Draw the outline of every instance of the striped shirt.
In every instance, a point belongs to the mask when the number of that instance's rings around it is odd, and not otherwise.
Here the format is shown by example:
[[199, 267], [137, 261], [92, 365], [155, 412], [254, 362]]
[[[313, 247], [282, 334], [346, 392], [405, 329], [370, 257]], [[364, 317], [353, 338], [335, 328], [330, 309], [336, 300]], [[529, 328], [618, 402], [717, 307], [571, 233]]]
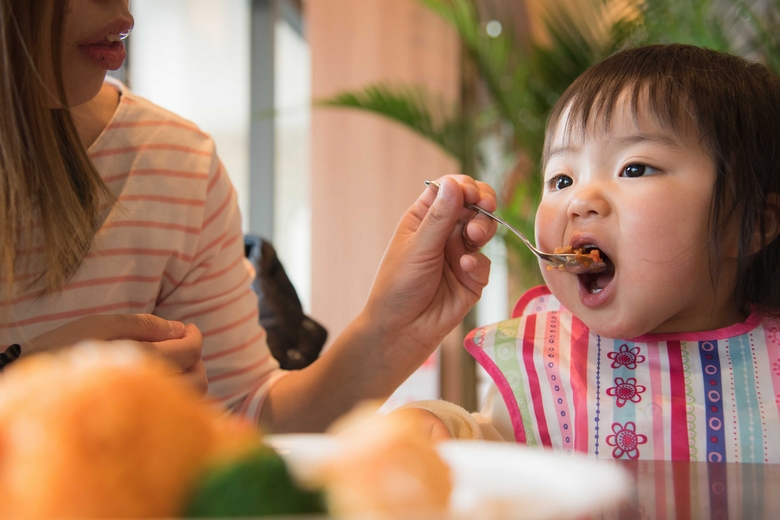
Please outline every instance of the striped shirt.
[[[150, 313], [166, 319], [195, 324], [203, 334], [203, 358], [209, 381], [209, 396], [231, 410], [257, 420], [269, 388], [283, 374], [267, 347], [265, 333], [258, 321], [257, 299], [250, 287], [253, 271], [245, 259], [243, 235], [236, 194], [216, 152], [213, 140], [193, 124], [133, 94], [122, 85], [114, 81], [122, 96], [109, 124], [88, 151], [99, 173], [120, 204], [106, 210], [107, 214], [82, 265], [59, 293], [42, 298], [33, 290], [1, 304], [4, 310], [0, 315], [0, 345], [23, 342], [80, 317], [93, 314]], [[35, 259], [43, 239], [37, 236], [19, 278], [23, 283], [41, 271]]]
[[473, 330], [466, 339], [466, 347], [493, 379], [494, 384], [482, 415], [505, 439], [567, 452], [580, 452], [600, 458], [780, 463], [780, 318], [755, 311], [742, 323], [711, 332], [646, 335], [629, 340], [608, 339], [593, 332], [567, 310], [542, 286], [525, 294], [515, 309], [516, 318]]

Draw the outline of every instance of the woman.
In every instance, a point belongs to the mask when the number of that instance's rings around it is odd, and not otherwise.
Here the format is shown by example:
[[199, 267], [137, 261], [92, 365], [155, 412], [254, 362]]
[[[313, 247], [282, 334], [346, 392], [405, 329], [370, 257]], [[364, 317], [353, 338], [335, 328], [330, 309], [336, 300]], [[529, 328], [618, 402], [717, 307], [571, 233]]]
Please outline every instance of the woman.
[[269, 354], [243, 262], [240, 220], [235, 194], [215, 152], [211, 138], [186, 121], [130, 93], [123, 85], [105, 81], [105, 70], [119, 67], [125, 57], [121, 37], [133, 28], [127, 0], [48, 0], [43, 7], [24, 0], [1, 0], [3, 78], [0, 123], [0, 166], [3, 175], [0, 213], [5, 223], [1, 237], [5, 297], [0, 343], [20, 345], [22, 355], [63, 347], [85, 338], [138, 340], [167, 358], [199, 388], [215, 400], [274, 431], [319, 431], [361, 399], [386, 397], [420, 364], [477, 301], [488, 278], [489, 260], [476, 251], [496, 233], [493, 222], [462, 209], [464, 200], [495, 209], [495, 193], [486, 185], [464, 176], [442, 178], [438, 194], [426, 190], [403, 216], [384, 256], [365, 307], [319, 360], [302, 371], [282, 372]]

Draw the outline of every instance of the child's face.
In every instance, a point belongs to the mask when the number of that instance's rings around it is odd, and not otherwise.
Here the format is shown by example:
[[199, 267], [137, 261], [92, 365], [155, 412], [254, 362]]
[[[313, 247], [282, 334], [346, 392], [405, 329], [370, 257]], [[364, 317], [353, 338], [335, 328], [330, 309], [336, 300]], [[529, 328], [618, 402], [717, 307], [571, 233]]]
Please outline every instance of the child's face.
[[[94, 98], [100, 90], [107, 70], [114, 70], [120, 67], [126, 55], [123, 43], [109, 41], [117, 39], [117, 34], [130, 32], [134, 22], [128, 8], [128, 0], [69, 0], [68, 10], [66, 15], [61, 53], [63, 79], [69, 104], [74, 107], [83, 104]], [[52, 71], [46, 71], [49, 88], [55, 93]], [[48, 42], [43, 49], [50, 48]]]
[[729, 301], [733, 288], [735, 261], [731, 258], [723, 258], [715, 290], [711, 279], [708, 244], [710, 207], [716, 175], [713, 161], [701, 146], [697, 136], [679, 137], [672, 132], [663, 130], [641, 106], [636, 119], [627, 101], [618, 101], [610, 129], [589, 129], [584, 141], [577, 127], [564, 140], [565, 113], [553, 136], [544, 173], [545, 188], [536, 219], [536, 234], [539, 247], [546, 252], [558, 246], [596, 246], [609, 258], [610, 270], [598, 275], [574, 275], [542, 267], [544, 277], [553, 294], [596, 333], [615, 338], [629, 338], [648, 333], [712, 330], [733, 324], [742, 317]]

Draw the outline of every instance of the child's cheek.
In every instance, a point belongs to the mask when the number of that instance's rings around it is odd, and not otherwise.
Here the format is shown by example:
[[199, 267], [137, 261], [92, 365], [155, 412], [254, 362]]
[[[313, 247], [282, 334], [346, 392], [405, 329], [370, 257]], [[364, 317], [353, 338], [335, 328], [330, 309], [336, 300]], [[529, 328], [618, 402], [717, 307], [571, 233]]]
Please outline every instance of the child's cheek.
[[556, 216], [559, 216], [559, 212], [551, 204], [547, 203], [543, 200], [537, 210], [535, 222], [535, 230], [536, 244], [542, 251], [551, 252], [557, 247], [563, 246], [563, 234], [564, 228], [558, 229]]
[[565, 282], [573, 278], [573, 276], [567, 273], [564, 273], [556, 269], [548, 269], [546, 264], [540, 262], [539, 267], [545, 283], [556, 296], [564, 290]]

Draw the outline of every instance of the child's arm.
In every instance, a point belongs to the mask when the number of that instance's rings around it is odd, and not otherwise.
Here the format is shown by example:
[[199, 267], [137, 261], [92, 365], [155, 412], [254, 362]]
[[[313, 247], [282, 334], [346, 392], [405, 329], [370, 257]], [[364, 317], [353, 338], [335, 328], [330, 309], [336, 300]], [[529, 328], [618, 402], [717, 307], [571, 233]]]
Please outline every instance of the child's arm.
[[466, 440], [483, 440], [484, 437], [474, 417], [458, 405], [442, 400], [429, 400], [410, 403], [390, 413], [395, 416], [401, 417], [434, 440], [445, 440], [449, 439]]
[[479, 413], [470, 413], [462, 407], [443, 400], [431, 400], [414, 402], [403, 406], [391, 413], [395, 415], [399, 415], [436, 440], [444, 440], [448, 439], [467, 440], [514, 441], [514, 436], [508, 411], [496, 387], [491, 385], [484, 405]]

